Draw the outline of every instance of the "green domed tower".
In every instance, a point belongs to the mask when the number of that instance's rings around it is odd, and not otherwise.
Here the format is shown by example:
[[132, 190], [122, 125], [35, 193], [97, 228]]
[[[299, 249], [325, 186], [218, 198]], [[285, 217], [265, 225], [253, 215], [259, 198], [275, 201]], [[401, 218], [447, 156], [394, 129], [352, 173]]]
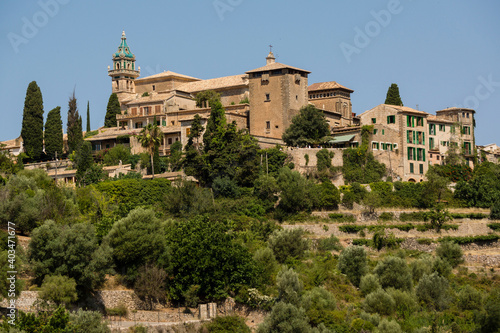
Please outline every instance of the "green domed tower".
[[135, 63], [135, 55], [131, 52], [126, 40], [125, 31], [122, 32], [121, 42], [116, 53], [114, 53], [112, 57], [113, 62], [113, 66], [112, 70], [108, 65], [108, 74], [112, 79], [112, 92], [117, 94], [120, 102], [131, 97], [135, 94], [135, 80], [140, 74], [140, 67], [136, 70]]

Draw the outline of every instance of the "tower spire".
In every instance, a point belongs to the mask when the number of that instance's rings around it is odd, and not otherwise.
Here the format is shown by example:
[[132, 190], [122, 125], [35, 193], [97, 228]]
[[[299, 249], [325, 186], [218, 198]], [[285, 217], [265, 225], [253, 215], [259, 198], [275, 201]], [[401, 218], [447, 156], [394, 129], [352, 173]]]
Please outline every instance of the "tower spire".
[[266, 58], [266, 65], [268, 65], [274, 63], [275, 63], [275, 59], [274, 55], [272, 51], [272, 47], [274, 46], [270, 45], [269, 44], [270, 50], [270, 51], [267, 57]]

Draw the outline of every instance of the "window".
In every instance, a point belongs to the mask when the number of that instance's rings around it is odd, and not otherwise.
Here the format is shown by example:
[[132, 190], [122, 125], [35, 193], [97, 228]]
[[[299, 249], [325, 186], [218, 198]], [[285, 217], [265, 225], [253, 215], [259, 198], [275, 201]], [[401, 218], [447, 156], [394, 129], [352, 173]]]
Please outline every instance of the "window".
[[439, 125], [439, 131], [445, 132], [446, 125], [445, 127], [445, 125]]
[[136, 122], [135, 124], [135, 128], [142, 128], [143, 127], [143, 123], [141, 122]]
[[266, 98], [266, 101], [270, 101], [270, 94], [268, 93], [265, 94]]
[[171, 121], [171, 125], [174, 126], [175, 125], [175, 121]]
[[160, 120], [157, 120], [156, 123], [157, 126], [160, 126]]
[[450, 132], [454, 134], [455, 132], [455, 127], [456, 126], [452, 125], [450, 127]]
[[266, 130], [270, 130], [271, 127], [270, 122], [271, 121], [266, 121]]
[[374, 129], [373, 132], [374, 136], [376, 133], [377, 135], [378, 129]]
[[414, 173], [414, 167], [413, 163], [411, 163], [409, 164], [410, 168], [410, 173]]
[[411, 130], [407, 130], [407, 143], [413, 143], [411, 144], [415, 143], [415, 134], [416, 132]]
[[440, 155], [437, 155], [437, 159], [439, 162], [440, 159]]
[[390, 115], [392, 116], [387, 116], [387, 124], [391, 124], [395, 123], [395, 115]]
[[408, 147], [407, 154], [408, 158], [406, 159], [411, 160], [416, 160], [416, 149], [412, 147]]
[[431, 135], [435, 135], [436, 133], [436, 125], [434, 124], [429, 124], [429, 134]]
[[379, 143], [377, 142], [372, 142], [372, 149], [374, 150], [378, 150], [379, 148]]
[[374, 125], [376, 122], [376, 118], [371, 118], [371, 121]]
[[164, 120], [162, 120], [162, 126], [166, 126], [166, 121]]
[[168, 138], [168, 145], [171, 145], [172, 143], [172, 138]]
[[148, 115], [149, 113], [149, 107], [144, 107], [144, 115]]
[[155, 108], [155, 113], [158, 114], [161, 112], [161, 106], [160, 105], [156, 105]]
[[419, 164], [419, 173], [422, 174], [424, 173], [424, 165], [423, 164]]
[[462, 130], [462, 134], [466, 135], [470, 135], [470, 127], [468, 126], [463, 126]]
[[190, 128], [186, 128], [186, 136], [189, 136], [190, 134]]
[[155, 85], [152, 85], [152, 90], [155, 91]]
[[467, 111], [466, 115], [466, 118], [469, 118], [469, 113]]
[[407, 116], [407, 127], [415, 127], [415, 119], [416, 117], [408, 115]]
[[417, 121], [417, 126], [424, 126], [424, 120], [423, 122], [424, 118], [422, 117], [415, 117]]
[[386, 130], [382, 129], [382, 135], [385, 135], [385, 131]]
[[434, 147], [434, 138], [429, 138], [429, 149], [433, 149]]

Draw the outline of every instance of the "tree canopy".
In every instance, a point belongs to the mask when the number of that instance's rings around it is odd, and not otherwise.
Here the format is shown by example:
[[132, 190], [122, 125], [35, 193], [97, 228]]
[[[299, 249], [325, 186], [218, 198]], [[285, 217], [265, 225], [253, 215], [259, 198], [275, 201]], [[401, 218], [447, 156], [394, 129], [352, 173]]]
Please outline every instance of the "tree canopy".
[[23, 138], [23, 144], [25, 153], [32, 159], [38, 159], [41, 157], [43, 150], [43, 105], [42, 93], [36, 82], [37, 81], [32, 81], [28, 86], [25, 100], [21, 133], [21, 137]]
[[73, 91], [73, 94], [70, 98], [68, 104], [67, 130], [68, 152], [69, 153], [75, 152], [79, 150], [81, 145], [83, 142], [82, 125], [82, 121], [77, 108], [77, 100]]
[[290, 127], [285, 130], [282, 137], [285, 143], [290, 146], [300, 146], [302, 147], [311, 144], [316, 144], [321, 143], [322, 138], [330, 134], [329, 124], [322, 112], [312, 105], [308, 105], [301, 108], [298, 115], [293, 118]]
[[394, 105], [399, 106], [403, 106], [403, 103], [400, 96], [398, 85], [394, 83], [392, 83], [387, 92], [386, 99], [384, 104]]
[[112, 93], [109, 98], [106, 111], [104, 127], [116, 127], [117, 122], [116, 115], [121, 113], [121, 109], [117, 94], [116, 93]]
[[45, 144], [45, 152], [49, 157], [54, 158], [56, 153], [61, 156], [63, 152], [63, 136], [62, 121], [60, 113], [60, 108], [59, 106], [49, 111], [45, 126], [44, 138]]

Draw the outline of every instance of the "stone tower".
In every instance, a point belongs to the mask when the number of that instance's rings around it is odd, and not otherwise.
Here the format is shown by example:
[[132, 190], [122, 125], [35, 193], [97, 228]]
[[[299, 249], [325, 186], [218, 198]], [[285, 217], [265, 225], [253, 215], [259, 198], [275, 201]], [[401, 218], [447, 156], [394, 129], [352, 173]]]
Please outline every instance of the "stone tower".
[[276, 62], [272, 50], [266, 58], [266, 65], [262, 67], [246, 72], [249, 77], [250, 109], [249, 118], [249, 124], [250, 134], [258, 138], [259, 141], [280, 140], [284, 131], [290, 126], [292, 118], [299, 112], [300, 108], [308, 104], [308, 71], [297, 68]]
[[112, 92], [117, 94], [119, 101], [121, 102], [135, 95], [135, 85], [134, 81], [140, 74], [140, 67], [136, 71], [135, 64], [135, 55], [131, 53], [129, 46], [127, 44], [124, 30], [122, 33], [121, 42], [116, 53], [114, 53], [112, 57], [113, 63], [113, 67], [111, 70], [108, 65], [108, 74], [112, 79]]

